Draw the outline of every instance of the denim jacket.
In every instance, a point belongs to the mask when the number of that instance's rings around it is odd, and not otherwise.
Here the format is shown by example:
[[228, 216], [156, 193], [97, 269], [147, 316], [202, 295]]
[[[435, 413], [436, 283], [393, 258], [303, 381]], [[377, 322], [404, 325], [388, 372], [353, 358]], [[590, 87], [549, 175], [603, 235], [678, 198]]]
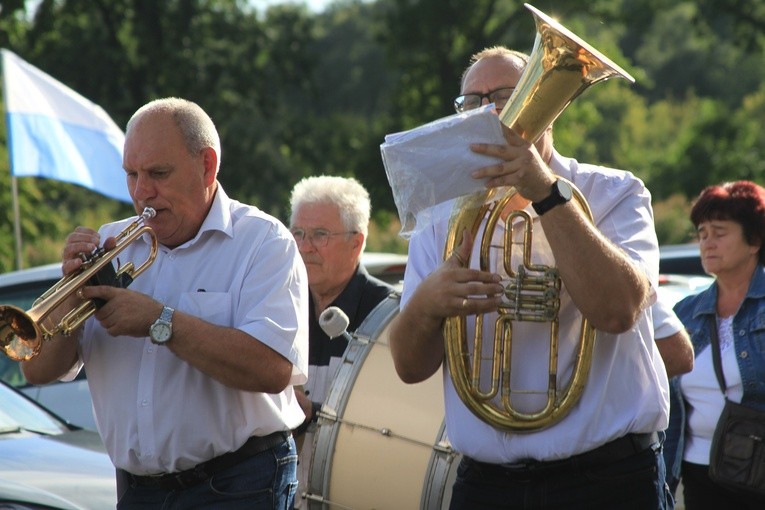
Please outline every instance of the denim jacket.
[[[746, 296], [734, 317], [732, 326], [735, 350], [743, 386], [742, 404], [756, 409], [765, 410], [765, 267], [758, 265], [754, 273]], [[716, 281], [707, 289], [695, 295], [686, 297], [675, 305], [674, 310], [689, 332], [696, 356], [711, 343], [709, 318], [715, 318], [718, 289]], [[670, 382], [670, 418], [664, 448], [664, 456], [667, 469], [667, 480], [673, 492], [678, 484], [680, 476], [680, 467], [683, 457], [686, 410], [680, 388], [680, 377], [674, 377]]]

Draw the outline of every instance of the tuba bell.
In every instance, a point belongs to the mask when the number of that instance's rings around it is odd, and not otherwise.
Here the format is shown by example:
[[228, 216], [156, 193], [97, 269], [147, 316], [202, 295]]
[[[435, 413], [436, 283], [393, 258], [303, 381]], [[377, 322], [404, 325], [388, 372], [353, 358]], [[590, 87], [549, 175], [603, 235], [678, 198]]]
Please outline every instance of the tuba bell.
[[[446, 260], [460, 242], [464, 229], [471, 231], [477, 243], [480, 226], [485, 224], [479, 252], [480, 270], [491, 271], [490, 254], [495, 228], [504, 210], [507, 225], [519, 224], [522, 231], [521, 262], [512, 261], [513, 228], [506, 229], [503, 241], [501, 262], [507, 275], [503, 300], [493, 324], [484, 324], [484, 315], [476, 315], [472, 346], [469, 347], [466, 316], [448, 317], [444, 324], [446, 359], [457, 394], [476, 416], [496, 428], [512, 431], [534, 431], [553, 425], [565, 417], [581, 396], [589, 375], [595, 336], [594, 328], [583, 317], [574, 367], [570, 379], [564, 384], [558, 382], [558, 315], [560, 300], [561, 279], [555, 267], [531, 264], [532, 217], [523, 210], [505, 211], [517, 192], [514, 188], [495, 188], [459, 198], [452, 211], [444, 254]], [[537, 33], [529, 61], [513, 94], [500, 114], [500, 120], [526, 140], [534, 143], [572, 101], [591, 85], [617, 76], [635, 82], [629, 74], [560, 24], [529, 4], [524, 4], [534, 15]], [[549, 362], [545, 405], [535, 411], [523, 412], [514, 407], [512, 399], [530, 391], [510, 388], [513, 335], [513, 324], [516, 320], [549, 324]], [[587, 200], [573, 184], [573, 200], [592, 223], [592, 216]], [[483, 332], [494, 328], [490, 359], [484, 357]]]
[[[69, 335], [97, 310], [99, 304], [93, 300], [83, 299], [71, 309], [59, 310], [68, 298], [86, 285], [95, 285], [108, 284], [115, 286], [125, 287], [152, 264], [157, 255], [158, 243], [156, 235], [151, 228], [143, 224], [145, 220], [154, 217], [156, 213], [152, 207], [146, 207], [140, 216], [119, 233], [115, 238], [117, 243], [115, 247], [107, 251], [100, 247], [85, 259], [83, 265], [75, 272], [61, 279], [34, 302], [31, 308], [26, 312], [13, 305], [0, 305], [0, 350], [13, 361], [27, 361], [37, 356], [41, 351], [44, 341], [57, 334]], [[111, 263], [124, 249], [146, 232], [151, 238], [150, 255], [137, 269], [133, 262], [128, 262], [115, 271]], [[48, 319], [55, 309], [64, 314], [58, 323], [50, 324]]]

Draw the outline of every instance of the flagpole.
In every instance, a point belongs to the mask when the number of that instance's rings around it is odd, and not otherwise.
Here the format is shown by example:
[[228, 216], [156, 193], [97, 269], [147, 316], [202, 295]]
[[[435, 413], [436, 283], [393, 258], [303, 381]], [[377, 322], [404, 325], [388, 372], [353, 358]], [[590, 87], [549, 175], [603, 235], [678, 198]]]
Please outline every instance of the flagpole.
[[14, 217], [14, 225], [16, 268], [21, 270], [22, 266], [22, 260], [21, 256], [22, 250], [22, 242], [20, 220], [20, 216], [18, 196], [17, 181], [15, 176], [11, 175], [11, 179], [12, 201]]
[[[6, 130], [7, 150], [9, 158], [9, 172], [11, 179], [12, 203], [14, 218], [14, 228], [15, 250], [16, 268], [21, 270], [22, 264], [21, 254], [22, 250], [21, 245], [22, 241], [21, 234], [20, 218], [17, 181], [12, 168], [11, 157], [12, 145], [10, 141], [11, 136], [7, 114], [6, 116]], [[8, 97], [8, 86], [5, 69], [5, 56], [3, 53], [2, 64], [2, 75], [3, 103], [7, 113]]]
[[22, 262], [22, 240], [20, 220], [20, 212], [18, 196], [18, 191], [17, 180], [15, 176], [11, 176], [12, 199], [14, 216], [14, 228], [15, 246], [16, 268], [21, 269], [23, 265]]

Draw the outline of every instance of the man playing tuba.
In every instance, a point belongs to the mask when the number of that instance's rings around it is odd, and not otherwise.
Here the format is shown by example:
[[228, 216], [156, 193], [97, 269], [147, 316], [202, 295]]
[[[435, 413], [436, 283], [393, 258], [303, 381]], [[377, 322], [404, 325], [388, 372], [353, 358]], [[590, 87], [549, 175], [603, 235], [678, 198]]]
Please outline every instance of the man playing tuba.
[[[452, 491], [451, 509], [498, 508], [573, 508], [600, 509], [672, 507], [666, 491], [658, 434], [668, 423], [668, 386], [664, 367], [653, 338], [650, 309], [658, 276], [658, 249], [649, 193], [641, 181], [628, 172], [584, 164], [558, 154], [553, 147], [551, 124], [533, 144], [505, 126], [505, 145], [473, 144], [472, 151], [497, 158], [501, 162], [472, 171], [472, 177], [486, 180], [488, 187], [513, 186], [517, 191], [504, 210], [526, 210], [533, 228], [531, 263], [557, 267], [560, 277], [557, 317], [557, 384], [565, 387], [578, 357], [583, 318], [596, 332], [589, 370], [581, 395], [564, 417], [531, 430], [510, 430], [485, 421], [459, 397], [448, 366], [444, 371], [447, 434], [454, 448], [464, 456]], [[483, 318], [477, 335], [467, 334], [468, 348], [481, 339], [484, 353], [474, 364], [491, 366], [497, 311], [507, 304], [507, 273], [500, 254], [492, 256], [489, 270], [478, 270], [479, 244], [469, 230], [460, 231], [454, 250], [444, 256], [454, 201], [434, 206], [442, 211], [430, 215], [437, 219], [411, 236], [400, 312], [390, 327], [390, 345], [400, 379], [412, 384], [429, 378], [443, 365], [446, 351], [444, 325], [451, 316], [467, 317], [468, 326], [474, 327], [478, 316]], [[512, 321], [512, 359], [509, 366], [511, 413], [539, 413], [549, 399], [551, 326], [549, 322]], [[460, 112], [493, 101], [498, 112], [504, 107], [530, 61], [527, 55], [496, 46], [474, 55], [464, 75], [455, 105]], [[506, 230], [512, 230], [512, 250], [522, 250], [524, 222], [504, 214], [492, 236], [491, 247], [502, 246]], [[593, 220], [572, 199], [572, 182], [588, 201]], [[492, 370], [480, 370], [481, 388]], [[492, 399], [499, 402], [503, 397], [500, 391]], [[475, 238], [485, 230], [481, 225]]]

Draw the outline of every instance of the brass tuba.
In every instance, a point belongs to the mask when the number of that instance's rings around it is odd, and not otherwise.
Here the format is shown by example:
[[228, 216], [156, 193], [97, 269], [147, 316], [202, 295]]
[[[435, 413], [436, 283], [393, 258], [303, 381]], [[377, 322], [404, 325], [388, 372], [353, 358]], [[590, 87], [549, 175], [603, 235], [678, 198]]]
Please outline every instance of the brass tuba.
[[[25, 312], [14, 305], [0, 305], [0, 348], [4, 354], [15, 361], [24, 361], [34, 358], [41, 350], [43, 341], [57, 334], [69, 335], [97, 310], [98, 304], [93, 300], [84, 300], [66, 312], [57, 324], [46, 324], [46, 319], [73, 294], [87, 284], [108, 284], [124, 287], [153, 263], [157, 255], [158, 245], [156, 235], [151, 228], [143, 224], [145, 220], [153, 217], [156, 213], [154, 209], [146, 207], [140, 216], [115, 237], [117, 244], [113, 249], [105, 251], [101, 247], [85, 259], [83, 264], [76, 272], [64, 277], [35, 301], [31, 309]], [[115, 271], [111, 263], [126, 247], [145, 233], [151, 236], [151, 247], [149, 256], [137, 269], [132, 262], [128, 262]]]
[[[523, 229], [522, 260], [516, 266], [511, 256], [512, 229], [507, 228], [504, 238], [502, 263], [508, 276], [502, 303], [497, 311], [490, 359], [483, 359], [483, 331], [493, 325], [484, 326], [484, 315], [476, 315], [472, 352], [468, 347], [466, 316], [448, 317], [444, 325], [446, 357], [451, 377], [458, 395], [475, 415], [496, 428], [514, 431], [528, 431], [541, 429], [561, 421], [580, 398], [588, 377], [595, 337], [594, 330], [583, 317], [575, 364], [570, 380], [559, 389], [558, 376], [558, 315], [561, 280], [556, 267], [531, 264], [532, 218], [523, 209], [506, 212], [508, 225], [518, 221]], [[630, 75], [557, 22], [530, 5], [524, 4], [535, 16], [537, 34], [529, 61], [512, 96], [500, 115], [500, 120], [526, 140], [534, 142], [577, 96], [592, 84], [617, 76], [635, 82]], [[512, 332], [515, 320], [550, 323], [549, 358], [546, 405], [534, 412], [521, 412], [513, 406], [512, 397], [529, 391], [511, 389], [510, 382], [513, 337]], [[482, 223], [486, 224], [480, 246], [479, 269], [491, 271], [489, 254], [494, 229], [516, 190], [495, 188], [458, 198], [450, 219], [444, 258], [448, 258], [461, 240], [462, 231], [469, 228], [475, 240]], [[592, 222], [592, 215], [583, 195], [574, 186], [574, 200]], [[485, 362], [490, 372], [482, 379], [482, 366]]]

